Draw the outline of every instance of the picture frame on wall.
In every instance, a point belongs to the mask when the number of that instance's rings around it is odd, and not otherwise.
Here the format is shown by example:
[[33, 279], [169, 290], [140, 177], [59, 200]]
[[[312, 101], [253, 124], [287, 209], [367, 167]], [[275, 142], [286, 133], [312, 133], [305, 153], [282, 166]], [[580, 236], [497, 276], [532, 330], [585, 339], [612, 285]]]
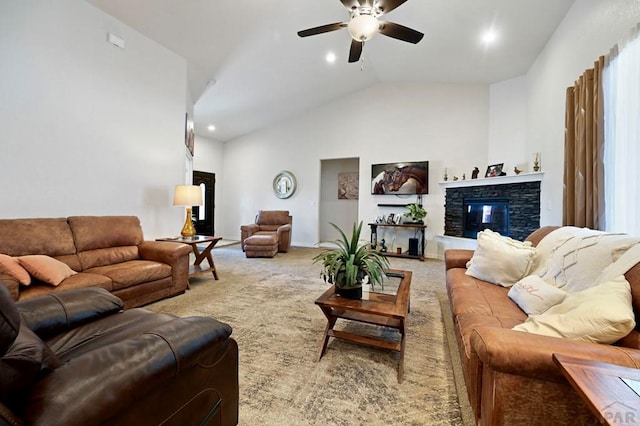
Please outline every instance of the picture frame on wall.
[[499, 176], [501, 176], [503, 172], [502, 170], [504, 165], [504, 163], [496, 163], [498, 164], [490, 165], [488, 166], [485, 173], [485, 178]]
[[185, 145], [193, 158], [194, 155], [195, 137], [194, 124], [193, 120], [191, 120], [187, 112], [185, 115]]

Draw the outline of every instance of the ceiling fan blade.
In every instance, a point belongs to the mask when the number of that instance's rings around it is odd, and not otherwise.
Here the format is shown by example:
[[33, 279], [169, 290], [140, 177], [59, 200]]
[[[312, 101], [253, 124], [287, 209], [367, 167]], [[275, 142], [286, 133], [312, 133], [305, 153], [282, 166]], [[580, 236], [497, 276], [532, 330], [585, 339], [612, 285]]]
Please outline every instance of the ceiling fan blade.
[[338, 30], [347, 26], [348, 23], [340, 22], [338, 23], [334, 23], [320, 26], [304, 30], [298, 31], [298, 35], [301, 37], [305, 37], [324, 33], [333, 31]]
[[376, 4], [376, 7], [382, 11], [381, 15], [384, 14], [391, 12], [393, 10], [406, 2], [408, 0], [378, 0]]
[[422, 40], [424, 34], [410, 28], [395, 23], [382, 21], [378, 31], [382, 34], [397, 39], [415, 44]]
[[348, 62], [350, 63], [357, 62], [360, 58], [363, 48], [363, 42], [352, 39], [351, 45], [350, 49]]
[[346, 8], [350, 10], [356, 8], [357, 8], [361, 5], [360, 4], [358, 0], [340, 0], [341, 2]]

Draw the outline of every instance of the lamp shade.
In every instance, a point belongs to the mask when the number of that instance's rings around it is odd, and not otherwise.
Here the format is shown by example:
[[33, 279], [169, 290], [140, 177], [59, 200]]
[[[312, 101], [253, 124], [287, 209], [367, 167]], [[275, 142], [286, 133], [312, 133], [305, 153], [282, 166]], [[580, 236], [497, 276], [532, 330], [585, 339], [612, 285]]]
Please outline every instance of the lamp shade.
[[202, 191], [200, 187], [195, 185], [176, 185], [175, 188], [173, 203], [174, 206], [198, 206], [203, 205], [203, 200]]
[[357, 41], [367, 41], [371, 39], [377, 32], [379, 27], [379, 21], [374, 17], [370, 15], [360, 15], [351, 19], [348, 25], [348, 30], [353, 39]]

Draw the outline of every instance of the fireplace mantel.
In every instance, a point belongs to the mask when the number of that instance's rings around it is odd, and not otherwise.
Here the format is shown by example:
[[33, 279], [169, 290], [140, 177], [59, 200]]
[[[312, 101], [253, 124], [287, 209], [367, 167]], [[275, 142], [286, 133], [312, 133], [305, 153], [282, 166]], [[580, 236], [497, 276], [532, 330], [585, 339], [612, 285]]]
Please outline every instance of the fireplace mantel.
[[488, 178], [469, 179], [463, 180], [438, 182], [438, 184], [442, 189], [480, 186], [491, 185], [508, 184], [541, 181], [543, 177], [544, 172], [532, 172], [530, 173], [522, 173], [518, 175], [504, 176], [499, 176]]

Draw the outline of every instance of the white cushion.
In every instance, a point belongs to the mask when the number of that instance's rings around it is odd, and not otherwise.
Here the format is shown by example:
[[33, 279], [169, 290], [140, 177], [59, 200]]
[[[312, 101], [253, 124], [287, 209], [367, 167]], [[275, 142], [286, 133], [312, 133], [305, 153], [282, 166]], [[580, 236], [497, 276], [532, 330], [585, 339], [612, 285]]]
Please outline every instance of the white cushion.
[[610, 344], [627, 335], [636, 326], [632, 304], [630, 285], [623, 275], [613, 280], [580, 292], [568, 293], [563, 302], [550, 308], [543, 314], [530, 316], [525, 322], [514, 327], [513, 330], [589, 342]]
[[541, 278], [535, 275], [530, 275], [523, 278], [510, 288], [508, 295], [523, 311], [529, 315], [538, 315], [543, 313], [553, 306], [563, 301], [567, 294], [564, 290], [559, 289], [546, 282]]
[[510, 287], [528, 273], [530, 263], [536, 251], [529, 242], [520, 242], [488, 230], [477, 233], [478, 246], [467, 266], [466, 274], [485, 281], [506, 287]]

